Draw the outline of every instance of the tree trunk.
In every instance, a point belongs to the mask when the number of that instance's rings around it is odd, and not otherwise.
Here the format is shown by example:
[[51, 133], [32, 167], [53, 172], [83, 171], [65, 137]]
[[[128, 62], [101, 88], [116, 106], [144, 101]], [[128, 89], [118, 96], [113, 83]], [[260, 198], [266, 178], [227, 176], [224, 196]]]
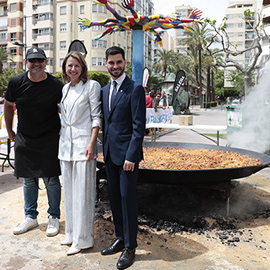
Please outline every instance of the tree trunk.
[[200, 90], [198, 91], [200, 91], [199, 95], [200, 97], [200, 101], [201, 107], [204, 107], [204, 104], [202, 92], [202, 74], [201, 59], [201, 51], [199, 48], [199, 84]]
[[207, 93], [206, 97], [207, 97], [206, 103], [207, 102], [211, 101], [211, 80], [210, 82], [211, 78], [210, 78], [211, 76], [210, 71], [210, 67], [207, 67]]
[[215, 95], [214, 80], [214, 72], [212, 67], [211, 74], [211, 101], [215, 101]]

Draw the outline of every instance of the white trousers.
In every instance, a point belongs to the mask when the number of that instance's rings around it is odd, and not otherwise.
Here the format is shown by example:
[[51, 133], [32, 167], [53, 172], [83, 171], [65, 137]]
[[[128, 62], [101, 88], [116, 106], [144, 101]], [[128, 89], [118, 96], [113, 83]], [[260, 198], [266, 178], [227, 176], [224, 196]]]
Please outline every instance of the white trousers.
[[89, 162], [85, 161], [64, 161], [60, 160], [62, 175], [64, 195], [65, 215], [65, 237], [67, 242], [72, 242], [72, 246], [81, 249], [91, 248], [94, 244], [94, 225], [95, 209], [96, 187], [96, 159]]

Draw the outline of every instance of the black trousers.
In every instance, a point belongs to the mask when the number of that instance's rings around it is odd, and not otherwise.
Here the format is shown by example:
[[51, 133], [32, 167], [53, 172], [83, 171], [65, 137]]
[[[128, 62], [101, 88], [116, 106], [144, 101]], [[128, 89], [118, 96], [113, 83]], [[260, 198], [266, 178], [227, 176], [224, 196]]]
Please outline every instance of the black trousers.
[[133, 172], [127, 171], [123, 171], [123, 165], [119, 166], [113, 163], [111, 159], [110, 154], [108, 154], [106, 162], [105, 162], [110, 201], [113, 217], [115, 229], [116, 237], [124, 241], [125, 247], [130, 248], [136, 248], [137, 246], [138, 217], [138, 213], [136, 195], [136, 189], [138, 174], [138, 164], [135, 164], [135, 168]]

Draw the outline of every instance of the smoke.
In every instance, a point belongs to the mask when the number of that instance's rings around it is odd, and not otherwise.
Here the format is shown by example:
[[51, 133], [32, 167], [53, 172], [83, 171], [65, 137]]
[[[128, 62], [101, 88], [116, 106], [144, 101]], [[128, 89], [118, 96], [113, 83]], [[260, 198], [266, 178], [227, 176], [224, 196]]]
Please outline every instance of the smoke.
[[263, 153], [270, 151], [270, 70], [268, 69], [259, 79], [258, 84], [252, 89], [250, 93], [239, 107], [239, 114], [242, 115], [242, 127], [233, 129], [230, 132], [229, 129], [227, 135], [228, 137], [228, 141], [232, 147], [241, 148]]

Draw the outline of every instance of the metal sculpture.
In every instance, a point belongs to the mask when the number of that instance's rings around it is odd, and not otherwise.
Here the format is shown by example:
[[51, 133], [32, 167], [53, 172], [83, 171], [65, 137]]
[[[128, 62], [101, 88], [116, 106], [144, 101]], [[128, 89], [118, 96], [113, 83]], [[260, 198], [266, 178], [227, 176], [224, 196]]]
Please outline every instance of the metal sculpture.
[[113, 14], [115, 18], [108, 18], [102, 21], [97, 22], [93, 22], [86, 18], [79, 18], [78, 23], [83, 30], [95, 26], [103, 26], [107, 29], [100, 35], [93, 39], [97, 40], [108, 34], [111, 34], [118, 31], [133, 31], [133, 54], [132, 65], [133, 79], [142, 84], [142, 76], [144, 65], [144, 60], [143, 58], [144, 52], [143, 48], [144, 44], [144, 40], [143, 31], [151, 31], [155, 36], [155, 42], [162, 47], [162, 40], [160, 34], [155, 30], [159, 28], [166, 30], [171, 29], [183, 29], [188, 30], [188, 27], [182, 23], [200, 22], [201, 11], [197, 9], [192, 10], [188, 18], [181, 20], [179, 15], [175, 13], [167, 16], [159, 15], [144, 16], [134, 10], [134, 0], [123, 0], [122, 6], [131, 12], [132, 16], [122, 16], [113, 8], [108, 4], [107, 0], [99, 0], [94, 2], [102, 6], [103, 6]]
[[124, 17], [120, 15], [117, 11], [108, 4], [107, 0], [99, 0], [94, 2], [105, 7], [113, 14], [115, 18], [109, 18], [102, 21], [96, 22], [92, 22], [86, 18], [79, 18], [79, 25], [82, 29], [86, 29], [95, 26], [104, 26], [108, 28], [100, 35], [93, 40], [97, 40], [108, 34], [118, 31], [133, 30], [140, 30], [153, 32], [156, 37], [155, 42], [162, 46], [162, 40], [159, 34], [155, 29], [160, 28], [166, 30], [174, 28], [175, 29], [183, 29], [188, 30], [188, 27], [182, 23], [198, 22], [202, 22], [199, 19], [202, 12], [197, 9], [192, 10], [188, 18], [184, 19], [180, 19], [180, 16], [175, 13], [166, 16], [162, 15], [158, 15], [144, 16], [134, 10], [134, 0], [123, 0], [122, 6], [126, 9], [130, 10], [133, 16], [128, 16]]

